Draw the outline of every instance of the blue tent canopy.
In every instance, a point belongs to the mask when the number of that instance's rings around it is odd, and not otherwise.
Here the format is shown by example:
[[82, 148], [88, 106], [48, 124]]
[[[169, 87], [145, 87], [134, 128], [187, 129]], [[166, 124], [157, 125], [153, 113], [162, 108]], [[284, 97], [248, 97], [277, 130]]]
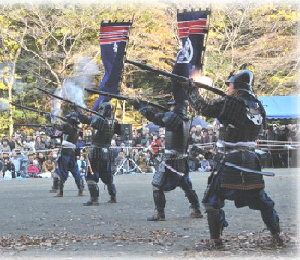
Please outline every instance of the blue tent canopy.
[[267, 119], [296, 119], [300, 118], [300, 114], [298, 108], [299, 96], [295, 95], [291, 96], [270, 96], [258, 97], [258, 98], [262, 103], [266, 111]]

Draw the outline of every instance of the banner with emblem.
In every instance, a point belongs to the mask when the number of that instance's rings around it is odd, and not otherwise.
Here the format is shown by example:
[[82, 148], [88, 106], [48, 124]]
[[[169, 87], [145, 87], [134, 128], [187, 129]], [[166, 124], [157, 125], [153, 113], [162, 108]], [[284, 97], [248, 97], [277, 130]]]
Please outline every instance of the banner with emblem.
[[184, 63], [189, 63], [189, 70], [202, 70], [203, 64], [203, 54], [205, 50], [205, 37], [208, 33], [208, 17], [211, 12], [209, 9], [204, 10], [200, 10], [196, 11], [191, 11], [177, 12], [178, 33], [179, 37], [182, 41], [182, 45], [183, 47], [177, 58], [177, 62]]
[[[119, 85], [122, 77], [124, 62], [123, 62], [125, 53], [126, 45], [129, 39], [129, 32], [132, 22], [102, 22], [100, 29], [100, 42], [101, 56], [105, 71], [105, 72], [99, 87], [99, 90], [107, 92], [113, 94], [119, 94]], [[109, 101], [111, 98], [100, 95], [96, 101], [93, 106], [94, 111], [98, 109], [99, 105], [102, 101]]]
[[[182, 42], [182, 49], [178, 53], [175, 65], [174, 64], [173, 73], [185, 77], [190, 77], [193, 72], [202, 70], [203, 66], [203, 56], [205, 49], [205, 45], [206, 37], [204, 36], [208, 34], [208, 17], [210, 14], [210, 9], [205, 10], [191, 11], [186, 11], [181, 12], [177, 11], [178, 35]], [[175, 80], [172, 80], [173, 95], [176, 102], [181, 102], [188, 99], [185, 92], [182, 88], [181, 83]]]

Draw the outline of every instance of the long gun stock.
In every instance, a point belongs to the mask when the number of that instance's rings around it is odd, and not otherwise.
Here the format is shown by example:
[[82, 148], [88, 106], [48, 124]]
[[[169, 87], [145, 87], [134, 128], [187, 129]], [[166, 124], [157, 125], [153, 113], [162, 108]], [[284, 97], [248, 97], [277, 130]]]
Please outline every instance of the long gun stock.
[[[135, 99], [120, 95], [108, 93], [108, 92], [96, 90], [88, 88], [85, 88], [86, 91], [101, 95], [106, 96], [111, 98], [115, 98], [121, 100], [126, 100], [130, 102], [136, 101], [135, 100]], [[143, 101], [145, 100], [141, 101], [147, 103], [147, 105], [150, 105], [154, 107], [162, 110], [166, 112], [167, 112], [170, 110], [158, 104], [154, 103], [150, 101]]]
[[211, 91], [221, 96], [226, 96], [226, 95], [223, 91], [213, 87], [197, 82], [195, 82], [190, 79], [186, 77], [182, 76], [176, 74], [161, 70], [155, 69], [152, 67], [148, 65], [134, 61], [126, 59], [125, 62], [131, 64], [140, 68], [144, 70], [150, 71], [160, 75], [177, 79], [179, 81], [194, 84], [198, 87], [201, 88]]
[[75, 107], [77, 107], [90, 113], [97, 115], [101, 117], [101, 115], [96, 112], [92, 110], [79, 105], [74, 102], [69, 100], [56, 95], [42, 88], [38, 87], [36, 87], [36, 88], [45, 93], [53, 97], [66, 102], [69, 103]]

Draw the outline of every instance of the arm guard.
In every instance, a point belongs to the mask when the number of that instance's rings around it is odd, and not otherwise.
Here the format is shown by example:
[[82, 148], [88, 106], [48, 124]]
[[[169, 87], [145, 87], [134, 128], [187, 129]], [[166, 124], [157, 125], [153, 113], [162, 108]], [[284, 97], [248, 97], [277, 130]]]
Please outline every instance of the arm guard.
[[138, 111], [150, 121], [157, 125], [164, 127], [166, 126], [162, 120], [163, 116], [164, 118], [164, 113], [155, 113], [154, 111], [147, 107], [144, 107], [142, 108]]
[[225, 101], [224, 97], [212, 100], [205, 100], [199, 93], [199, 89], [196, 87], [191, 87], [189, 90], [189, 100], [190, 104], [194, 107], [197, 112], [202, 115], [207, 117], [218, 118], [219, 118], [221, 112]]
[[90, 124], [93, 128], [101, 131], [104, 125], [105, 119], [101, 117], [97, 116], [93, 116], [91, 120], [91, 123]]
[[162, 120], [164, 122], [165, 126], [171, 130], [172, 130], [176, 131], [180, 125], [181, 125], [183, 120], [176, 114], [173, 112], [166, 112], [163, 117]]
[[85, 124], [89, 124], [87, 125], [91, 124], [92, 118], [91, 116], [87, 116], [81, 113], [78, 113], [78, 117], [81, 123]]

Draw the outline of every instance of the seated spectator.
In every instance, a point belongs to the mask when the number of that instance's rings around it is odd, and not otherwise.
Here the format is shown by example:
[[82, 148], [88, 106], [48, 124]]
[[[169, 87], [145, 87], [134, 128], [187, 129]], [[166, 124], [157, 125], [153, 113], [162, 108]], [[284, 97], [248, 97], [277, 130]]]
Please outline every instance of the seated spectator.
[[39, 174], [43, 177], [46, 177], [51, 178], [55, 170], [56, 166], [56, 164], [52, 157], [52, 152], [49, 152], [47, 158], [43, 163], [42, 165], [41, 174]]
[[3, 155], [3, 168], [2, 170], [3, 174], [3, 178], [4, 178], [6, 174], [8, 178], [9, 175], [12, 178], [16, 178], [15, 170], [15, 166], [14, 165], [11, 161], [9, 157], [9, 154], [5, 153]]
[[200, 166], [199, 171], [203, 172], [207, 172], [211, 170], [211, 167], [209, 161], [203, 156], [201, 156], [202, 159], [200, 163], [201, 167]]
[[46, 159], [43, 152], [38, 152], [37, 163], [38, 161], [39, 172], [42, 172], [42, 168], [43, 164], [44, 163]]
[[29, 153], [28, 158], [27, 164], [25, 177], [38, 177], [39, 171], [38, 162], [35, 160], [34, 155], [35, 154], [30, 154]]

